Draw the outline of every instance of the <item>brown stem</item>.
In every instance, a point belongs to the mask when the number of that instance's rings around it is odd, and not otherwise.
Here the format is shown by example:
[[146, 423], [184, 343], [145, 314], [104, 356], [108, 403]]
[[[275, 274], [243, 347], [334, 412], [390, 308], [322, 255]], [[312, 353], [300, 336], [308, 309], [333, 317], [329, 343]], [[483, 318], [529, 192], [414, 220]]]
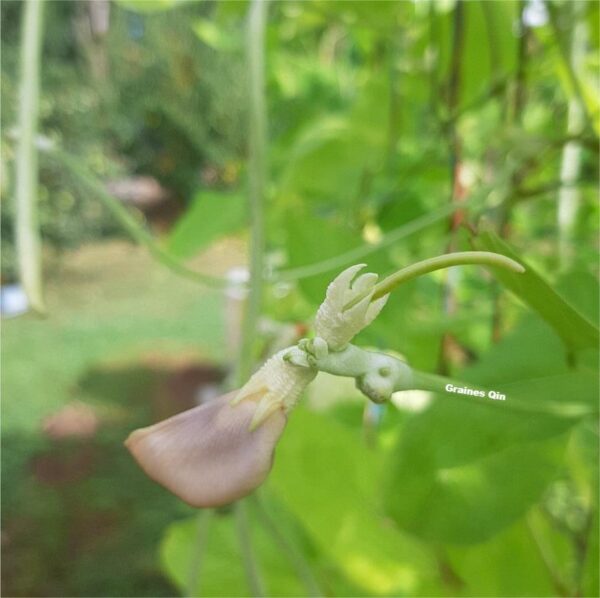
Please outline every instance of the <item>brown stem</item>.
[[[465, 3], [459, 0], [455, 7], [453, 15], [453, 29], [452, 48], [448, 86], [447, 105], [449, 114], [456, 113], [460, 98], [461, 66], [464, 47]], [[462, 187], [460, 174], [461, 164], [461, 141], [457, 130], [458, 122], [454, 118], [447, 125], [447, 139], [449, 146], [451, 189], [450, 203], [456, 204], [466, 197], [466, 190]], [[448, 332], [442, 335], [438, 367], [438, 372], [442, 374], [448, 374], [450, 359], [455, 343]], [[456, 311], [455, 286], [448, 274], [443, 289], [443, 310], [447, 315], [451, 315]], [[450, 240], [446, 248], [446, 252], [453, 252], [456, 248], [455, 233], [460, 226], [464, 217], [464, 211], [458, 207], [451, 215], [449, 225]]]
[[585, 524], [580, 532], [573, 537], [575, 556], [575, 566], [574, 581], [575, 589], [574, 596], [583, 596], [583, 590], [582, 586], [584, 569], [585, 563], [588, 557], [589, 543], [589, 535], [594, 532], [592, 522], [593, 524], [593, 517], [591, 512], [588, 512]]
[[553, 558], [548, 548], [543, 541], [535, 526], [531, 517], [528, 517], [526, 522], [528, 531], [536, 548], [553, 586], [556, 592], [559, 596], [566, 597], [571, 595], [566, 585], [562, 580], [558, 572]]
[[436, 559], [439, 573], [442, 580], [445, 585], [452, 590], [458, 591], [464, 588], [465, 584], [464, 580], [457, 573], [447, 556], [441, 548], [439, 548], [436, 555]]
[[[523, 12], [526, 6], [525, 1], [521, 0], [519, 4], [519, 40], [517, 64], [511, 110], [508, 116], [508, 126], [521, 125], [526, 101], [528, 48], [530, 35], [530, 30], [525, 24], [523, 18]], [[511, 214], [515, 199], [516, 192], [525, 176], [530, 165], [527, 161], [512, 174], [510, 188], [508, 194], [500, 208], [498, 222], [498, 232], [501, 237], [506, 239], [510, 236]], [[497, 343], [502, 336], [503, 319], [500, 288], [496, 285], [494, 289], [492, 325], [492, 340]]]

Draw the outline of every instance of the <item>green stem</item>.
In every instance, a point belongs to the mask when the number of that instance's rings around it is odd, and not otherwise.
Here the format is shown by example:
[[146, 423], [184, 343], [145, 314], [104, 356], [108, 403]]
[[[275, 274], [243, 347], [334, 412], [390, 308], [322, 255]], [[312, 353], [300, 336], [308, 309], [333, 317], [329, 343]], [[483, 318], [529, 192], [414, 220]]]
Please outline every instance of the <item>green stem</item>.
[[190, 564], [185, 595], [189, 597], [199, 596], [199, 587], [201, 576], [201, 572], [209, 525], [214, 511], [206, 509], [200, 511], [197, 517], [197, 534], [194, 546], [194, 550], [190, 560]]
[[[578, 143], [572, 140], [563, 147], [560, 171], [561, 186], [558, 197], [557, 215], [558, 233], [558, 256], [561, 267], [567, 268], [573, 257], [574, 234], [581, 200], [581, 192], [577, 185], [573, 185], [579, 178], [582, 165], [582, 146]], [[585, 3], [574, 3], [571, 8], [575, 23], [572, 34], [569, 62], [572, 66], [575, 77], [585, 61], [587, 42], [587, 24], [585, 18]], [[571, 97], [568, 103], [567, 134], [571, 135], [579, 133], [585, 125], [583, 110], [583, 98]]]
[[186, 267], [174, 257], [162, 248], [155, 239], [121, 202], [110, 195], [105, 189], [102, 183], [83, 166], [79, 160], [58, 149], [52, 149], [47, 155], [61, 164], [88, 190], [100, 200], [128, 234], [134, 241], [146, 247], [154, 259], [178, 275], [214, 288], [224, 288], [227, 284], [226, 280], [194, 271]]
[[280, 549], [286, 556], [295, 570], [299, 578], [304, 584], [309, 596], [317, 597], [323, 595], [318, 583], [313, 574], [309, 564], [306, 561], [303, 556], [286, 538], [270, 515], [259, 497], [255, 495], [253, 501], [257, 512], [266, 530], [269, 532]]
[[253, 596], [265, 596], [264, 584], [259, 571], [255, 556], [251, 539], [245, 500], [240, 500], [234, 504], [234, 510], [240, 548], [242, 553], [242, 559], [250, 591]]
[[453, 206], [444, 206], [438, 210], [415, 219], [410, 222], [395, 229], [388, 233], [376, 244], [366, 244], [324, 260], [277, 273], [276, 280], [281, 282], [290, 281], [296, 281], [339, 269], [347, 265], [360, 260], [371, 254], [390, 246], [403, 239], [445, 219], [456, 208]]
[[495, 409], [528, 415], [547, 414], [567, 418], [580, 418], [584, 416], [597, 416], [597, 411], [585, 405], [579, 405], [567, 406], [563, 404], [554, 402], [538, 401], [534, 403], [530, 401], [514, 400], [509, 396], [506, 401], [496, 401], [486, 397], [478, 397], [467, 394], [454, 393], [446, 390], [446, 385], [450, 384], [456, 387], [464, 387], [474, 390], [480, 390], [487, 394], [491, 389], [439, 375], [419, 371], [411, 368], [412, 372], [410, 383], [410, 388], [403, 387], [394, 390], [399, 391], [412, 389], [429, 391], [442, 394], [449, 398], [471, 403], [475, 402], [488, 408]]
[[[250, 376], [254, 363], [254, 349], [262, 303], [264, 268], [264, 199], [266, 172], [266, 112], [265, 89], [265, 30], [268, 2], [259, 0], [252, 0], [249, 11], [247, 26], [246, 47], [249, 76], [249, 150], [248, 169], [249, 185], [248, 194], [250, 213], [250, 287], [242, 325], [242, 337], [237, 366], [236, 379], [240, 385]], [[239, 500], [235, 505], [235, 513], [239, 540], [243, 563], [250, 591], [255, 596], [265, 596], [264, 586], [253, 548], [245, 502]]]
[[562, 580], [557, 566], [556, 565], [556, 560], [553, 555], [551, 547], [539, 530], [532, 512], [526, 516], [526, 523], [527, 529], [550, 578], [552, 584], [558, 596], [569, 596], [578, 595], [573, 593]]
[[[521, 264], [503, 255], [491, 252], [477, 251], [451, 253], [421, 261], [405, 268], [387, 277], [376, 285], [372, 300], [380, 298], [387, 294], [399, 285], [421, 275], [441, 269], [461, 265], [479, 265], [504, 268], [521, 274], [526, 270]], [[357, 304], [367, 293], [357, 297], [345, 305], [345, 311]]]
[[446, 393], [446, 385], [450, 383], [456, 386], [460, 386], [462, 385], [446, 377], [419, 371], [412, 369], [412, 388], [418, 390], [423, 390], [435, 392]]
[[[572, 91], [580, 105], [583, 118], [590, 129], [594, 131], [593, 119], [588, 110], [588, 108], [576, 69], [576, 65], [573, 64], [571, 55], [569, 51], [568, 43], [564, 38], [559, 21], [559, 17], [557, 11], [557, 7], [551, 2], [546, 3], [551, 25], [559, 52], [560, 57], [562, 61], [572, 87]], [[584, 19], [584, 16], [579, 17]]]
[[23, 5], [24, 12], [22, 32], [19, 103], [19, 137], [16, 161], [16, 241], [20, 279], [31, 306], [37, 313], [45, 313], [45, 307], [42, 288], [41, 243], [37, 213], [38, 159], [35, 143], [38, 123], [40, 83], [40, 59], [42, 40], [43, 4], [40, 0], [30, 0]]
[[[385, 234], [377, 244], [365, 244], [327, 259], [303, 266], [276, 273], [274, 277], [275, 282], [296, 281], [332, 271], [339, 270], [345, 266], [356, 263], [369, 255], [390, 247], [400, 241], [418, 232], [443, 220], [457, 209], [454, 204], [448, 203], [437, 210], [416, 218], [405, 224]], [[494, 186], [484, 186], [472, 194], [461, 203], [461, 208], [470, 210], [474, 216], [484, 210], [486, 200]]]
[[[445, 388], [449, 384], [455, 387], [465, 387], [487, 393], [489, 389], [467, 383], [439, 375], [417, 370], [411, 368], [412, 372], [411, 389], [429, 391], [471, 401], [476, 401], [482, 404], [488, 405], [493, 408], [499, 406], [499, 404], [485, 398], [471, 395], [453, 394]], [[502, 408], [507, 409], [511, 411], [516, 409], [511, 405], [501, 404]], [[517, 405], [516, 411], [523, 411]]]
[[242, 337], [238, 370], [238, 380], [240, 384], [248, 378], [253, 367], [255, 342], [262, 301], [264, 277], [264, 201], [266, 170], [265, 154], [266, 150], [266, 119], [264, 47], [268, 1], [253, 0], [250, 6], [246, 41], [249, 73], [249, 158], [248, 163], [250, 226], [250, 287], [242, 328]]

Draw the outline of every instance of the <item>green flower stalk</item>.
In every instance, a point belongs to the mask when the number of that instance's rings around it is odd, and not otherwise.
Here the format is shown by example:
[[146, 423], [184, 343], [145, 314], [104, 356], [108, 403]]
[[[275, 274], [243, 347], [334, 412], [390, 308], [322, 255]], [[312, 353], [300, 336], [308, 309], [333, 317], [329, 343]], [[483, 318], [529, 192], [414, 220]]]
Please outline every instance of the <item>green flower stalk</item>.
[[41, 256], [41, 243], [38, 219], [38, 158], [35, 140], [37, 133], [39, 109], [40, 66], [43, 26], [43, 2], [39, 0], [31, 0], [24, 4], [20, 70], [21, 74], [19, 93], [19, 136], [16, 161], [16, 243], [18, 258], [19, 276], [32, 309], [41, 315], [46, 312], [42, 287]]
[[192, 506], [203, 508], [228, 504], [249, 494], [265, 480], [271, 469], [275, 449], [289, 416], [305, 389], [321, 371], [340, 376], [354, 378], [358, 389], [369, 399], [377, 403], [385, 402], [396, 392], [415, 389], [443, 391], [448, 379], [414, 371], [406, 362], [382, 352], [364, 350], [350, 343], [354, 336], [371, 323], [383, 308], [391, 291], [402, 282], [439, 268], [462, 264], [479, 264], [525, 271], [520, 264], [503, 256], [486, 252], [468, 252], [448, 255], [418, 263], [396, 273], [377, 284], [377, 275], [369, 273], [357, 276], [363, 265], [352, 266], [338, 275], [328, 287], [325, 300], [318, 309], [315, 321], [316, 338], [306, 339], [274, 355], [238, 390], [149, 427], [134, 431], [126, 441], [126, 446], [147, 474]]

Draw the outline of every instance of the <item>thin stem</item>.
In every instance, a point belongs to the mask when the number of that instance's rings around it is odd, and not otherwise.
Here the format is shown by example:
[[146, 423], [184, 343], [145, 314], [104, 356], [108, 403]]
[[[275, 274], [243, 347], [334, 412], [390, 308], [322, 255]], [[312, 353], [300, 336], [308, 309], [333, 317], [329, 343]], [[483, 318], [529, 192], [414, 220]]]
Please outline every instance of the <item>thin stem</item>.
[[587, 186], [587, 185], [597, 187], [597, 181], [578, 179], [580, 180], [563, 181], [553, 181], [530, 188], [523, 188], [516, 190], [515, 202], [524, 202], [544, 194], [551, 193], [562, 188], [573, 188]]
[[551, 2], [546, 3], [548, 11], [550, 23], [553, 30], [560, 56], [564, 65], [574, 93], [581, 107], [582, 115], [588, 127], [592, 130], [594, 129], [592, 116], [589, 113], [584, 94], [576, 70], [576, 65], [573, 64], [567, 43], [563, 36], [557, 12], [557, 7]]
[[495, 409], [528, 415], [545, 414], [568, 418], [580, 418], [584, 416], [597, 416], [597, 412], [585, 405], [579, 405], [567, 408], [564, 404], [553, 402], [537, 401], [533, 404], [531, 401], [515, 400], [510, 397], [505, 401], [497, 401], [487, 397], [476, 396], [469, 394], [455, 393], [446, 389], [446, 385], [450, 384], [456, 388], [463, 387], [473, 390], [483, 391], [487, 396], [491, 389], [443, 376], [420, 371], [411, 368], [411, 379], [403, 383], [400, 388], [394, 388], [395, 392], [406, 390], [422, 390], [442, 394], [451, 399], [471, 403], [476, 403], [490, 409]]
[[244, 500], [240, 500], [234, 504], [234, 510], [239, 542], [242, 555], [242, 559], [250, 591], [253, 596], [265, 596], [264, 586], [255, 557], [251, 539], [246, 508], [246, 504]]
[[248, 377], [252, 369], [254, 354], [254, 346], [263, 293], [264, 261], [264, 201], [266, 170], [265, 154], [266, 146], [265, 58], [264, 54], [265, 36], [265, 27], [267, 15], [268, 1], [253, 0], [250, 6], [246, 39], [249, 73], [249, 159], [248, 164], [251, 243], [250, 252], [250, 287], [242, 329], [242, 338], [238, 371], [238, 377], [240, 384]]
[[490, 100], [501, 95], [505, 90], [508, 85], [509, 81], [507, 76], [502, 76], [497, 79], [492, 81], [486, 89], [474, 98], [464, 103], [443, 119], [439, 121], [445, 131], [466, 114], [483, 106]]
[[200, 511], [197, 517], [197, 533], [194, 545], [194, 551], [191, 557], [185, 595], [189, 597], [199, 596], [199, 586], [201, 578], [201, 572], [209, 525], [213, 514], [212, 510], [205, 509]]
[[[568, 265], [572, 258], [573, 235], [577, 219], [581, 197], [579, 188], [571, 184], [580, 177], [582, 148], [575, 140], [564, 145], [561, 163], [560, 178], [563, 185], [559, 191], [557, 211], [558, 237], [558, 252], [560, 265], [565, 269]], [[573, 29], [570, 53], [570, 60], [575, 76], [576, 71], [580, 70], [585, 59], [587, 40], [587, 29], [585, 17], [585, 4], [576, 2], [571, 8], [573, 17], [576, 22]], [[568, 103], [567, 134], [573, 134], [578, 132], [585, 126], [582, 100], [576, 97], [571, 97]]]
[[388, 128], [387, 151], [387, 160], [391, 166], [397, 145], [400, 131], [401, 117], [401, 101], [399, 77], [395, 62], [397, 55], [400, 54], [399, 49], [400, 44], [399, 41], [401, 31], [398, 27], [388, 45], [388, 63], [389, 97]]
[[442, 393], [447, 392], [445, 388], [448, 383], [456, 385], [450, 378], [425, 372], [422, 372], [412, 369], [412, 388], [418, 390], [423, 390]]
[[434, 116], [436, 121], [440, 121], [439, 112], [439, 106], [438, 99], [440, 94], [439, 75], [439, 56], [440, 52], [438, 42], [440, 38], [439, 32], [438, 19], [436, 12], [436, 8], [434, 3], [430, 1], [428, 13], [428, 50], [431, 56], [431, 62], [429, 66], [429, 103], [431, 112]]
[[441, 221], [456, 208], [452, 206], [445, 206], [435, 212], [427, 214], [395, 229], [386, 235], [376, 244], [366, 244], [324, 260], [308, 265], [279, 272], [276, 276], [276, 281], [296, 281], [339, 269], [350, 263], [358, 261], [366, 256], [390, 246], [403, 239]]
[[23, 18], [20, 73], [19, 110], [19, 137], [16, 162], [16, 241], [20, 279], [31, 306], [37, 313], [45, 313], [45, 307], [42, 288], [41, 242], [37, 213], [38, 159], [35, 143], [38, 123], [40, 83], [40, 59], [42, 40], [43, 4], [40, 0], [31, 0], [23, 5]]
[[495, 21], [495, 7], [493, 3], [482, 2], [480, 6], [482, 11], [487, 35], [489, 56], [490, 61], [489, 63], [491, 78], [494, 83], [500, 79], [501, 69], [502, 65], [499, 51], [500, 47], [497, 35], [497, 24]]
[[[373, 301], [386, 295], [399, 285], [424, 274], [438, 270], [460, 265], [479, 265], [504, 268], [521, 274], [526, 270], [521, 264], [503, 255], [491, 252], [479, 251], [469, 251], [452, 253], [421, 261], [398, 271], [376, 284], [372, 299]], [[349, 309], [358, 303], [367, 293], [360, 295], [345, 305], [344, 309]]]
[[551, 553], [551, 548], [536, 528], [535, 521], [530, 513], [526, 518], [527, 529], [532, 540], [547, 571], [555, 590], [559, 596], [571, 596], [573, 594], [562, 580], [556, 566], [555, 561]]
[[575, 590], [574, 595], [578, 596], [583, 595], [582, 586], [583, 582], [584, 568], [589, 555], [590, 541], [590, 535], [595, 532], [593, 525], [593, 513], [589, 510], [586, 515], [586, 519], [585, 524], [579, 532], [574, 534], [572, 539], [574, 544], [575, 558], [575, 563], [574, 580]]
[[[446, 247], [447, 252], [455, 251], [457, 243], [456, 237], [457, 231], [465, 219], [465, 211], [460, 205], [468, 196], [469, 190], [465, 184], [461, 173], [463, 168], [462, 159], [462, 141], [459, 131], [459, 119], [454, 119], [449, 122], [446, 133], [448, 145], [451, 190], [449, 201], [450, 205], [454, 205], [456, 209], [450, 216], [448, 224], [449, 241]], [[466, 10], [463, 2], [459, 1], [455, 5], [453, 13], [453, 24], [452, 47], [448, 85], [447, 106], [449, 114], [455, 113], [460, 104], [462, 67], [464, 46], [464, 35]], [[458, 273], [450, 271], [442, 284], [442, 307], [445, 314], [449, 316], [453, 315], [457, 308], [456, 291], [458, 284]], [[450, 344], [454, 341], [450, 332], [445, 332], [440, 339], [439, 358], [439, 370], [444, 374], [449, 368]]]
[[452, 25], [453, 25], [452, 46], [450, 71], [450, 75], [448, 83], [448, 98], [447, 100], [449, 112], [453, 113], [456, 109], [459, 103], [459, 99], [461, 79], [461, 67], [464, 45], [465, 11], [464, 3], [460, 1], [455, 4]]
[[[254, 346], [257, 335], [263, 292], [264, 260], [264, 199], [266, 172], [266, 112], [265, 89], [265, 30], [268, 2], [259, 0], [252, 0], [248, 16], [246, 42], [249, 77], [249, 154], [248, 165], [249, 183], [248, 196], [250, 212], [250, 282], [251, 282], [242, 325], [242, 337], [238, 359], [236, 377], [238, 383], [242, 384], [251, 373], [254, 363]], [[257, 560], [253, 549], [245, 501], [238, 501], [234, 507], [238, 534], [243, 563], [250, 591], [254, 596], [263, 596], [265, 591]]]
[[[350, 264], [355, 263], [369, 255], [393, 245], [399, 241], [443, 220], [457, 208], [454, 204], [448, 203], [435, 211], [414, 219], [408, 223], [397, 228], [384, 235], [377, 244], [365, 244], [330, 258], [310, 264], [276, 273], [273, 280], [277, 282], [295, 281], [319, 275], [328, 272], [338, 270]], [[485, 186], [480, 189], [462, 202], [463, 208], [469, 208], [474, 215], [485, 209], [484, 201], [493, 188]]]
[[306, 561], [303, 556], [286, 538], [281, 532], [258, 496], [253, 495], [253, 503], [260, 518], [265, 528], [271, 535], [278, 546], [288, 559], [294, 568], [299, 578], [304, 584], [309, 596], [313, 596], [317, 597], [323, 595], [318, 583], [309, 565]]
[[[520, 34], [518, 47], [517, 68], [514, 79], [514, 92], [510, 102], [503, 105], [504, 119], [509, 129], [516, 125], [521, 126], [527, 95], [528, 50], [531, 31], [527, 25], [524, 16], [526, 5], [525, 0], [520, 0], [518, 7], [519, 30]], [[499, 207], [497, 216], [499, 233], [504, 239], [509, 237], [512, 218], [512, 212], [516, 199], [516, 193], [531, 166], [530, 161], [526, 161], [513, 171], [510, 178], [510, 184], [508, 193]], [[493, 301], [493, 312], [491, 324], [491, 335], [494, 342], [499, 341], [502, 333], [504, 318], [502, 298], [500, 286], [497, 284], [492, 287]]]
[[189, 269], [161, 247], [150, 233], [138, 221], [123, 204], [108, 193], [101, 182], [83, 166], [77, 159], [58, 149], [53, 149], [46, 155], [58, 162], [69, 170], [74, 177], [87, 189], [100, 200], [134, 241], [146, 247], [152, 256], [160, 263], [178, 275], [213, 288], [223, 288], [228, 285], [225, 279], [204, 274]]

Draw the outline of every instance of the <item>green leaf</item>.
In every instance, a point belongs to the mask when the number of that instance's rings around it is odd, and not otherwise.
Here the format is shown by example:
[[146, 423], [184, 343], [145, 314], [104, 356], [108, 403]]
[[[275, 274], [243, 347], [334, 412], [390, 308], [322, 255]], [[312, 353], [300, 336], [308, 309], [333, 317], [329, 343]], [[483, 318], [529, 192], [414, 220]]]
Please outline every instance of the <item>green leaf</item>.
[[[360, 244], [360, 238], [349, 229], [338, 224], [330, 218], [317, 216], [306, 210], [299, 207], [291, 212], [285, 220], [286, 244], [289, 260], [289, 266], [293, 268], [312, 264], [334, 257], [351, 249]], [[331, 272], [301, 279], [299, 285], [303, 293], [313, 302], [318, 304], [323, 300], [327, 286], [333, 277]]]
[[[538, 411], [539, 415], [536, 415], [536, 426], [547, 422], [540, 416], [544, 413], [566, 418], [570, 420], [597, 413], [598, 409], [597, 401], [599, 380], [596, 372], [581, 371], [527, 380], [501, 385], [501, 391], [506, 395], [511, 407], [528, 411]], [[501, 411], [502, 405], [497, 406]]]
[[497, 252], [512, 258], [526, 266], [526, 272], [522, 274], [496, 269], [495, 274], [497, 278], [549, 324], [553, 327], [568, 347], [574, 350], [584, 349], [589, 347], [596, 348], [600, 341], [600, 334], [597, 328], [560, 295], [529, 265], [522, 260], [511, 247], [491, 231], [485, 231], [476, 236], [473, 240], [474, 246], [479, 249]]
[[126, 9], [129, 10], [141, 13], [155, 13], [160, 12], [174, 8], [182, 4], [190, 2], [192, 0], [116, 0], [117, 4]]
[[192, 25], [192, 29], [198, 38], [204, 43], [214, 49], [225, 52], [241, 48], [241, 41], [239, 37], [235, 37], [232, 32], [228, 31], [223, 25], [207, 19], [198, 19]]
[[596, 376], [586, 373], [574, 373], [513, 383], [494, 388], [506, 395], [506, 401], [486, 403], [457, 395], [441, 395], [429, 409], [408, 419], [388, 469], [389, 475], [386, 490], [386, 509], [402, 528], [430, 541], [456, 543], [467, 543], [484, 541], [520, 517], [541, 495], [544, 489], [555, 475], [560, 464], [566, 439], [564, 433], [581, 419], [581, 415], [595, 410], [598, 393], [598, 382]]
[[[234, 518], [232, 514], [215, 514], [211, 518], [204, 541], [203, 546], [198, 553], [198, 518], [194, 517], [174, 523], [168, 527], [162, 542], [160, 552], [161, 564], [169, 577], [183, 593], [189, 591], [191, 577], [198, 580], [193, 596], [246, 596], [250, 594], [244, 570]], [[265, 573], [265, 582], [270, 595], [283, 596], [298, 596], [304, 593], [305, 589], [295, 575], [291, 567], [265, 530], [252, 521], [252, 540], [257, 559]], [[199, 571], [195, 571], [197, 554], [201, 565]]]
[[[536, 313], [527, 312], [523, 314], [514, 327], [495, 343], [474, 363], [458, 374], [460, 380], [471, 382], [487, 387], [521, 380], [570, 373], [570, 366], [564, 343], [553, 328]], [[597, 316], [598, 306], [597, 283], [593, 276], [586, 273], [576, 272], [563, 275], [557, 283], [557, 289], [573, 306], [592, 321]], [[577, 364], [582, 370], [586, 364], [583, 353], [579, 352], [577, 356]], [[597, 365], [597, 354], [590, 356], [590, 371]], [[590, 348], [589, 353], [596, 352]]]
[[169, 236], [167, 242], [167, 248], [170, 253], [181, 258], [191, 257], [206, 247], [221, 236], [235, 232], [243, 227], [245, 220], [245, 201], [242, 195], [235, 193], [199, 192], [195, 196], [191, 205], [183, 216], [176, 224]]
[[[488, 420], [485, 429], [480, 419], [470, 418], [462, 412], [463, 417], [444, 420], [438, 413], [429, 423], [425, 420], [432, 417], [428, 411], [420, 422], [407, 422], [405, 433], [390, 467], [386, 498], [386, 509], [400, 527], [428, 541], [457, 544], [477, 543], [488, 539], [524, 514], [531, 504], [537, 501], [546, 487], [556, 475], [565, 441], [562, 437], [536, 442], [527, 442], [512, 444], [500, 450], [493, 449], [506, 444], [506, 440], [495, 433]], [[483, 457], [478, 458], [473, 453], [480, 447]]]
[[517, 17], [518, 2], [513, 1], [497, 2], [484, 1], [468, 2], [464, 4], [465, 22], [460, 104], [465, 105], [479, 97], [492, 83], [509, 74], [515, 70], [517, 58], [517, 37], [513, 32], [514, 24]]
[[567, 301], [585, 317], [597, 327], [600, 315], [599, 307], [600, 303], [598, 280], [589, 273], [575, 270], [568, 272], [561, 276], [557, 282], [557, 288], [561, 295], [565, 297]]
[[448, 561], [460, 581], [460, 595], [469, 596], [555, 596], [556, 591], [548, 574], [547, 566], [542, 558], [525, 520], [521, 520], [486, 542], [475, 546], [450, 547], [447, 552]]
[[283, 178], [282, 188], [284, 193], [302, 196], [307, 198], [341, 202], [355, 199], [358, 192], [361, 176], [368, 160], [362, 147], [361, 139], [347, 119], [328, 117], [320, 120], [299, 139], [291, 153]]
[[[380, 210], [377, 217], [380, 227], [383, 231], [388, 232], [424, 215], [427, 211], [418, 194], [411, 190], [404, 190], [402, 194], [390, 193]], [[394, 184], [393, 189], [398, 188]]]
[[536, 314], [527, 313], [501, 340], [491, 346], [479, 360], [459, 374], [460, 380], [490, 386], [512, 382], [529, 378], [539, 377], [569, 372], [565, 354], [565, 348], [560, 338], [549, 325]]
[[390, 526], [378, 511], [374, 494], [376, 490], [380, 458], [364, 446], [360, 432], [352, 430], [322, 414], [318, 415], [299, 407], [293, 414], [277, 450], [274, 469], [268, 483], [286, 507], [296, 516], [317, 547], [330, 557], [351, 581], [367, 592], [378, 594], [414, 593], [432, 567], [429, 555], [419, 543]]
[[[491, 2], [485, 1], [462, 2], [463, 17], [458, 66], [459, 70], [458, 109], [464, 108], [474, 103], [491, 89], [492, 84], [516, 71], [518, 37], [512, 32], [517, 16], [518, 2], [507, 0], [503, 2]], [[448, 11], [449, 3], [436, 3], [434, 18], [436, 34], [433, 40], [439, 52], [440, 78], [448, 82], [452, 61], [455, 9]]]
[[[322, 214], [318, 214], [300, 206], [294, 206], [283, 213], [283, 224], [285, 228], [286, 244], [290, 269], [319, 263], [336, 257], [365, 243], [359, 232], [342, 224], [337, 218]], [[306, 297], [314, 303], [319, 304], [323, 301], [327, 287], [333, 278], [350, 264], [342, 262], [339, 266], [335, 265], [324, 273], [300, 278], [299, 283], [300, 288]], [[371, 254], [363, 260], [367, 265], [365, 271], [376, 272], [385, 272], [390, 268], [386, 255]]]
[[328, 115], [317, 119], [297, 138], [282, 176], [282, 192], [317, 201], [359, 205], [363, 200], [365, 181], [380, 168], [387, 139], [389, 93], [388, 84], [383, 78], [372, 75], [357, 89], [357, 97], [350, 108], [342, 115]]
[[318, 0], [313, 3], [316, 8], [329, 16], [329, 22], [340, 20], [347, 26], [370, 29], [382, 34], [388, 31], [393, 31], [402, 17], [407, 18], [409, 14], [404, 2], [388, 0]]

